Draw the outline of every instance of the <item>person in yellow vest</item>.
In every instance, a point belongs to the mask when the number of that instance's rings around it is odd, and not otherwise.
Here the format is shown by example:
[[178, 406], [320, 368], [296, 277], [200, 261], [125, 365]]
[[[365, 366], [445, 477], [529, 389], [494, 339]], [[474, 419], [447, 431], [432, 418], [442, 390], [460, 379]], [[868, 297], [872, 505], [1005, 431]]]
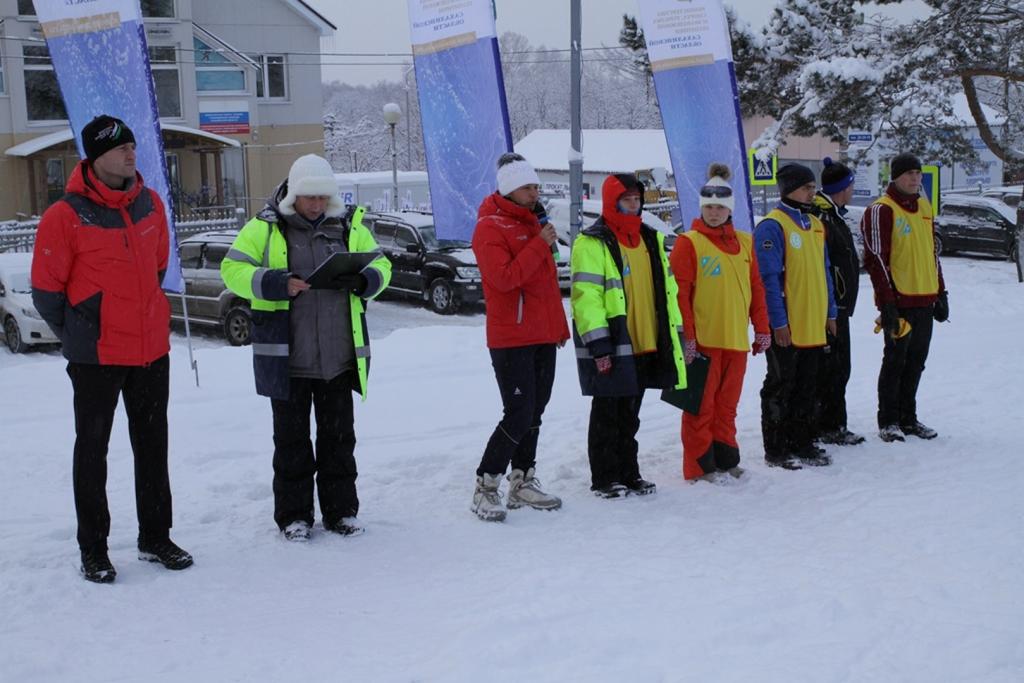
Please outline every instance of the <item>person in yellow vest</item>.
[[639, 413], [645, 388], [685, 388], [685, 369], [680, 336], [683, 322], [678, 307], [676, 282], [671, 276], [664, 244], [665, 235], [642, 223], [643, 185], [632, 173], [608, 175], [602, 186], [602, 215], [576, 238], [571, 252], [573, 337], [582, 392], [592, 398], [588, 438], [588, 453], [592, 478], [591, 490], [599, 497], [613, 499], [631, 495], [652, 495], [656, 490], [655, 484], [641, 477], [638, 462]]
[[[699, 414], [682, 413], [683, 473], [685, 480], [714, 480], [724, 472], [738, 478], [743, 472], [736, 434], [736, 417], [749, 351], [757, 355], [772, 345], [764, 292], [750, 233], [735, 231], [731, 218], [735, 198], [729, 181], [730, 171], [725, 164], [712, 164], [708, 171], [709, 179], [699, 192], [700, 217], [693, 220], [689, 231], [678, 236], [670, 256], [670, 265], [679, 288], [678, 299], [684, 322], [684, 358], [689, 365], [699, 353], [710, 359]], [[754, 345], [750, 345], [749, 328], [752, 321], [755, 333]]]
[[[907, 434], [926, 439], [934, 439], [938, 432], [918, 421], [916, 395], [929, 350], [934, 321], [945, 322], [949, 317], [948, 297], [935, 244], [931, 205], [927, 198], [920, 196], [922, 176], [920, 160], [912, 154], [905, 153], [895, 156], [890, 164], [891, 181], [885, 192], [864, 214], [861, 225], [865, 248], [865, 265], [870, 275], [885, 337], [883, 357], [878, 383], [878, 421], [880, 438], [885, 442], [904, 441]], [[909, 333], [900, 336], [901, 319], [909, 324]]]
[[773, 334], [773, 343], [767, 351], [767, 373], [761, 392], [763, 441], [766, 461], [769, 466], [793, 470], [801, 469], [802, 465], [823, 466], [832, 462], [824, 450], [814, 445], [814, 411], [819, 359], [826, 342], [826, 334], [836, 335], [836, 308], [823, 224], [811, 212], [817, 185], [813, 170], [794, 162], [778, 169], [777, 180], [782, 200], [754, 229], [756, 256], [765, 290], [769, 319]]
[[[352, 391], [358, 391], [365, 401], [370, 355], [363, 301], [376, 297], [390, 282], [391, 263], [379, 253], [363, 270], [333, 279], [332, 288], [312, 289], [306, 279], [335, 252], [375, 252], [379, 249], [371, 233], [361, 222], [362, 207], [347, 215], [331, 167], [324, 158], [311, 154], [294, 161], [288, 176], [262, 210], [241, 229], [221, 265], [222, 278], [229, 289], [250, 301], [253, 323], [251, 336], [257, 394], [270, 397], [273, 416], [274, 518], [287, 540], [308, 541], [314, 519], [314, 475], [324, 529], [345, 536], [360, 533], [356, 487], [355, 439]], [[316, 448], [310, 438], [310, 409], [316, 418]]]

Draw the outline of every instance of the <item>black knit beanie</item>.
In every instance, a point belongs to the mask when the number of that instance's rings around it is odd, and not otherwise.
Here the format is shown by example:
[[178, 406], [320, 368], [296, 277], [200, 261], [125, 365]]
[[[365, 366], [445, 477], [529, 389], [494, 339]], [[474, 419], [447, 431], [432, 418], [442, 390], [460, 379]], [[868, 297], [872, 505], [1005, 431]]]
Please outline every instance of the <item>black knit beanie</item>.
[[922, 170], [922, 164], [918, 157], [910, 153], [901, 153], [892, 159], [890, 166], [890, 176], [893, 181], [904, 173], [911, 170]]
[[792, 192], [809, 183], [816, 183], [816, 179], [812, 170], [804, 165], [794, 163], [790, 163], [779, 168], [776, 175], [776, 180], [780, 191], [780, 195], [784, 198]]
[[82, 130], [82, 142], [88, 161], [94, 161], [111, 149], [127, 143], [134, 143], [135, 139], [132, 131], [122, 120], [108, 115], [100, 115], [91, 120]]

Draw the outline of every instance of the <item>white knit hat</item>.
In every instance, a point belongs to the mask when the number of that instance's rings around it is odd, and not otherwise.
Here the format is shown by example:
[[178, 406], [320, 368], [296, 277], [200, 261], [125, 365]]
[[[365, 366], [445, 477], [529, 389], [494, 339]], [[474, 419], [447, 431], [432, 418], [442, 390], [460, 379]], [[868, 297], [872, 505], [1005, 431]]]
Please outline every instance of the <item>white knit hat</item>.
[[322, 157], [312, 154], [299, 157], [292, 165], [289, 172], [287, 193], [278, 206], [281, 213], [287, 215], [295, 215], [294, 203], [298, 196], [326, 196], [330, 197], [325, 213], [326, 216], [333, 217], [342, 215], [345, 208], [339, 195], [339, 187], [330, 164]]
[[701, 189], [699, 199], [699, 206], [717, 205], [726, 207], [732, 212], [734, 208], [734, 199], [732, 186], [727, 182], [731, 174], [728, 165], [717, 163], [712, 163], [708, 172], [709, 178]]
[[501, 195], [506, 196], [523, 186], [533, 184], [540, 185], [540, 180], [534, 168], [526, 160], [516, 160], [499, 167], [497, 173], [498, 190]]

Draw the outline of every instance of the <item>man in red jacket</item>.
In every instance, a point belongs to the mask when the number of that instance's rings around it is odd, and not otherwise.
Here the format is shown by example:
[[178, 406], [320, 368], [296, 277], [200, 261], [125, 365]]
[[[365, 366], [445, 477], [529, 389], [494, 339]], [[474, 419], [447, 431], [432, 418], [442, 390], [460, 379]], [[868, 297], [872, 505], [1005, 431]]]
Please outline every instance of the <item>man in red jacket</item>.
[[135, 167], [135, 141], [132, 131], [118, 118], [101, 114], [82, 129], [82, 142], [87, 158], [76, 166], [66, 188], [67, 194], [45, 212], [39, 225], [34, 250], [31, 279], [35, 306], [61, 342], [73, 389], [76, 433], [73, 462], [73, 480], [82, 573], [86, 580], [109, 584], [117, 576], [106, 551], [110, 520], [105, 490], [108, 443], [118, 399], [123, 396], [134, 457], [139, 559], [160, 563], [170, 569], [184, 569], [193, 563], [192, 557], [169, 539], [172, 515], [167, 460], [167, 415], [169, 372], [169, 303], [160, 286], [168, 262], [169, 238], [163, 203], [154, 191], [145, 187]]
[[481, 274], [487, 311], [487, 341], [505, 412], [490, 438], [477, 471], [472, 511], [484, 521], [502, 521], [506, 516], [498, 489], [501, 478], [511, 462], [507, 505], [510, 509], [525, 506], [549, 511], [561, 507], [561, 499], [543, 491], [534, 474], [541, 417], [551, 394], [555, 371], [556, 349], [564, 345], [569, 336], [552, 249], [556, 239], [555, 228], [545, 220], [542, 206], [538, 203], [539, 180], [535, 171], [522, 156], [510, 152], [499, 159], [497, 175], [498, 191], [486, 198], [481, 205], [472, 244]]

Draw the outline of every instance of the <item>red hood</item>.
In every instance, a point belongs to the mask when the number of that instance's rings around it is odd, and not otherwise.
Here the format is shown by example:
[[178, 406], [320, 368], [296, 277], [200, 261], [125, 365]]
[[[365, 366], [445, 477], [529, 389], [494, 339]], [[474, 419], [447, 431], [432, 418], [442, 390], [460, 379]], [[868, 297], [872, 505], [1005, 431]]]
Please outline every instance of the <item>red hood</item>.
[[[628, 190], [639, 190], [643, 197], [643, 185], [636, 180], [635, 176], [628, 174], [609, 175], [602, 185], [602, 216], [620, 244], [629, 247], [637, 247], [640, 242], [640, 229], [642, 222], [640, 215], [630, 216], [618, 211], [618, 199]], [[644, 207], [641, 201], [641, 212]]]
[[484, 199], [478, 210], [478, 219], [498, 214], [503, 214], [509, 216], [517, 221], [533, 225], [540, 231], [540, 225], [535, 215], [532, 211], [513, 202], [496, 191]]
[[66, 192], [83, 195], [95, 203], [110, 208], [122, 208], [128, 206], [139, 194], [143, 186], [142, 176], [137, 172], [135, 180], [127, 190], [115, 190], [107, 186], [96, 177], [88, 161], [80, 161], [74, 169], [66, 185]]

